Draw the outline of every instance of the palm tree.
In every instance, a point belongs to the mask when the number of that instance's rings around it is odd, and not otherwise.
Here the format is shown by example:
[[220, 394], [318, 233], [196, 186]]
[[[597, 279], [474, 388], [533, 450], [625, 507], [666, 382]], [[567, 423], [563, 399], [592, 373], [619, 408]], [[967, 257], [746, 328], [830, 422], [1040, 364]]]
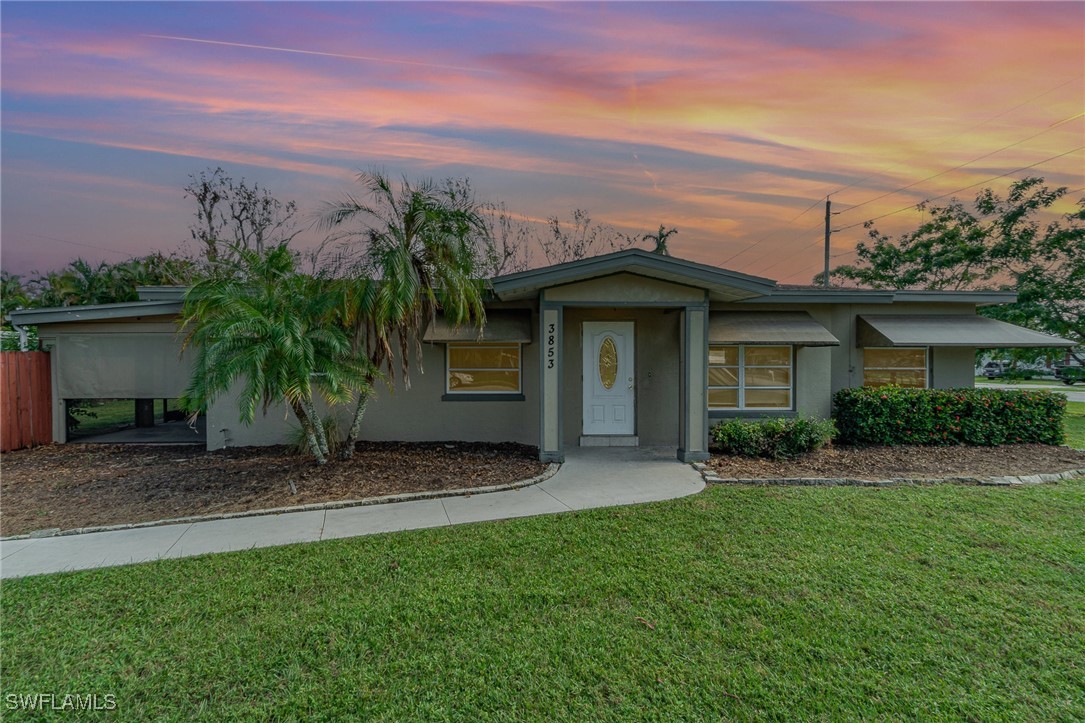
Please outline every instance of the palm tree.
[[[421, 334], [440, 310], [453, 325], [475, 323], [481, 329], [485, 316], [483, 305], [484, 283], [478, 278], [481, 265], [478, 253], [487, 229], [466, 183], [451, 181], [440, 187], [428, 179], [414, 185], [404, 178], [397, 190], [382, 172], [362, 172], [356, 177], [369, 199], [364, 203], [349, 195], [343, 202], [326, 205], [319, 224], [330, 231], [358, 218], [364, 227], [347, 235], [362, 240], [362, 261], [353, 280], [344, 289], [341, 321], [353, 334], [355, 348], [366, 355], [375, 371], [384, 369], [391, 383], [398, 369], [402, 373], [405, 387], [409, 389], [410, 352], [412, 347], [421, 368]], [[372, 377], [359, 396], [354, 417], [341, 456], [351, 458], [360, 433], [360, 427], [372, 389]], [[392, 346], [398, 344], [398, 364]]]
[[675, 227], [668, 230], [661, 224], [658, 231], [654, 233], [645, 234], [642, 238], [646, 241], [652, 241], [656, 244], [652, 252], [664, 256], [671, 256], [666, 244], [668, 238], [673, 235], [677, 234], [678, 231]]
[[258, 405], [266, 413], [268, 406], [285, 401], [299, 421], [318, 464], [326, 463], [330, 448], [314, 405], [314, 391], [333, 404], [352, 401], [355, 391], [365, 391], [374, 372], [367, 358], [354, 354], [350, 337], [339, 325], [330, 322], [338, 299], [325, 281], [297, 273], [293, 253], [283, 244], [266, 251], [237, 250], [238, 274], [210, 276], [196, 283], [187, 293], [181, 326], [185, 333], [183, 349], [194, 345], [196, 354], [192, 378], [181, 399], [182, 406], [194, 414], [206, 410], [216, 397], [228, 391], [239, 380], [243, 381], [239, 402], [241, 423], [252, 424]]

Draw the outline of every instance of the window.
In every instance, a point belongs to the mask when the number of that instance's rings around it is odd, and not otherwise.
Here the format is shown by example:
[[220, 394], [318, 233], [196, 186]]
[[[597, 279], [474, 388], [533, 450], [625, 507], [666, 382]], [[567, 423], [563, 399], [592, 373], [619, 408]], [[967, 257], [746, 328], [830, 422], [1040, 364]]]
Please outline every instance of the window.
[[517, 343], [448, 343], [447, 348], [447, 371], [446, 388], [448, 393], [517, 394], [521, 392], [521, 345]]
[[864, 359], [863, 386], [876, 387], [891, 385], [916, 388], [926, 388], [928, 376], [926, 348], [864, 348], [863, 353]]
[[708, 406], [710, 410], [792, 409], [792, 346], [709, 346], [709, 359]]

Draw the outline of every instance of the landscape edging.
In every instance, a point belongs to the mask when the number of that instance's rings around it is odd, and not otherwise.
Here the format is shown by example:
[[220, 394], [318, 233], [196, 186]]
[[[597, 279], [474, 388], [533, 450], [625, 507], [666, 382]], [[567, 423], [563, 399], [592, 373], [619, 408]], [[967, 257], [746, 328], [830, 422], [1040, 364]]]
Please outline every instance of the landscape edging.
[[1031, 475], [986, 477], [958, 476], [934, 477], [902, 477], [873, 480], [854, 478], [730, 478], [720, 477], [715, 470], [702, 463], [693, 463], [693, 468], [700, 473], [706, 484], [732, 484], [794, 486], [849, 486], [882, 487], [899, 485], [940, 484], [963, 484], [983, 486], [1002, 486], [1053, 483], [1066, 479], [1085, 477], [1085, 469], [1075, 469], [1062, 472]]
[[285, 507], [173, 518], [133, 523], [57, 530], [40, 531], [0, 538], [0, 542], [56, 537], [144, 528], [174, 524], [184, 524], [259, 516], [277, 515], [298, 512], [327, 510], [376, 505], [382, 504], [514, 490], [540, 483], [552, 477], [562, 466], [557, 463], [550, 463], [542, 473], [534, 477], [507, 483], [482, 487], [404, 493], [352, 500], [344, 500]]

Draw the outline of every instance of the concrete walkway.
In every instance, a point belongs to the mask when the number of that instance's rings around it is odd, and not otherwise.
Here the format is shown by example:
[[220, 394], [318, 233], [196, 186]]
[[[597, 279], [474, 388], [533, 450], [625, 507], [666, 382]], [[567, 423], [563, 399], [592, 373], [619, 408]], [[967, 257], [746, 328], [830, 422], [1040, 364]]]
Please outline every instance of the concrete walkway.
[[688, 465], [677, 462], [674, 448], [574, 448], [567, 453], [567, 461], [553, 477], [536, 485], [508, 491], [327, 510], [308, 511], [45, 538], [0, 542], [0, 577], [7, 578], [143, 562], [163, 558], [171, 558], [432, 527], [665, 500], [695, 494], [704, 488], [703, 478]]

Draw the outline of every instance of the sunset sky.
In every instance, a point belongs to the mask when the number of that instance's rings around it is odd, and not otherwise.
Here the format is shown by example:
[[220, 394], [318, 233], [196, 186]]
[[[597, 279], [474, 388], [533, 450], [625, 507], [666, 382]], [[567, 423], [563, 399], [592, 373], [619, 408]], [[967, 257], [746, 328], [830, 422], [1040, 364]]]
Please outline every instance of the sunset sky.
[[75, 257], [114, 261], [155, 251], [195, 250], [187, 241], [194, 205], [181, 192], [190, 175], [217, 165], [298, 203], [306, 216], [352, 189], [355, 172], [376, 167], [410, 178], [468, 176], [482, 199], [500, 201], [525, 217], [567, 216], [576, 207], [626, 233], [647, 232], [664, 223], [680, 230], [670, 243], [674, 255], [794, 283], [806, 283], [821, 266], [822, 200], [833, 192], [836, 262], [864, 236], [862, 221], [879, 216], [878, 227], [893, 234], [914, 226], [919, 215], [907, 208], [928, 197], [974, 197], [977, 189], [1034, 173], [1083, 195], [1085, 176], [1085, 3], [501, 3], [2, 3], [2, 18], [2, 266], [16, 274], [56, 268]]

